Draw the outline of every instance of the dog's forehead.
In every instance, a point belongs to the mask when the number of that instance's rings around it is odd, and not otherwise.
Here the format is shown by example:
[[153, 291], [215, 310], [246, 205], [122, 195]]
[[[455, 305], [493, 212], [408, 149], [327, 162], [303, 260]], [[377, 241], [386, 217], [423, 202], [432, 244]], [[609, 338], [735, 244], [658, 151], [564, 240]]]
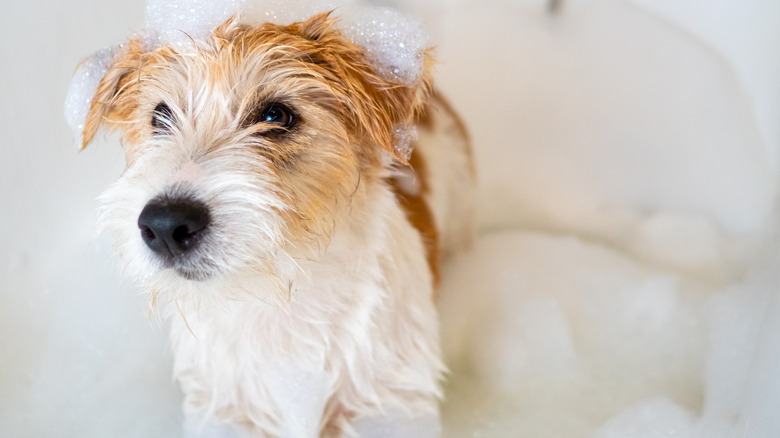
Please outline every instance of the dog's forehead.
[[194, 45], [188, 50], [163, 47], [156, 50], [147, 57], [144, 75], [153, 83], [149, 88], [153, 94], [176, 86], [180, 92], [198, 91], [198, 86], [234, 95], [240, 95], [266, 86], [277, 89], [285, 88], [291, 93], [304, 84], [311, 85], [338, 74], [328, 68], [328, 63], [316, 61], [326, 51], [303, 38], [274, 31], [259, 31], [255, 29], [242, 29], [229, 35], [230, 39], [217, 33], [208, 44]]

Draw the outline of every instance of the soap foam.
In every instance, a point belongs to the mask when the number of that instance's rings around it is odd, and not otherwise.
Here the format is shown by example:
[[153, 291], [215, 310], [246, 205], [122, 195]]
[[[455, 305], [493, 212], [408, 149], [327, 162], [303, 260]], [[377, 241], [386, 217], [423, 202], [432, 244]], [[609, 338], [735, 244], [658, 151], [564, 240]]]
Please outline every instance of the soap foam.
[[217, 1], [201, 0], [178, 0], [174, 1], [158, 0], [148, 0], [146, 9], [144, 33], [150, 50], [166, 45], [183, 46], [191, 45], [192, 40], [205, 39], [212, 30], [238, 12], [242, 7], [246, 0], [221, 0]]
[[424, 51], [428, 45], [428, 38], [421, 23], [394, 10], [386, 8], [351, 8], [345, 12], [342, 32], [355, 43], [365, 48], [368, 53], [369, 60], [378, 67], [378, 73], [384, 77], [400, 82], [409, 84], [414, 83], [419, 79], [422, 72]]
[[707, 346], [705, 319], [708, 286], [673, 272], [645, 265], [603, 245], [574, 238], [504, 230], [478, 236], [471, 251], [456, 255], [443, 268], [439, 304], [443, 352], [451, 373], [445, 388], [449, 401], [443, 405], [442, 416], [447, 438], [506, 437], [509, 431], [523, 430], [523, 436], [586, 437], [603, 426], [600, 437], [650, 437], [663, 435], [621, 433], [638, 424], [640, 429], [653, 422], [658, 433], [675, 430], [682, 432], [692, 425], [691, 413], [700, 411], [702, 389], [701, 368]]
[[280, 25], [288, 25], [294, 22], [298, 22], [303, 21], [316, 14], [336, 10], [340, 10], [350, 4], [355, 3], [354, 1], [346, 0], [339, 2], [326, 0], [249, 0], [245, 2], [240, 14], [241, 21], [247, 24], [253, 25], [257, 25], [268, 22]]
[[394, 143], [395, 141], [394, 148], [403, 159], [407, 161], [411, 158], [413, 147], [413, 142], [417, 140], [418, 134], [416, 127], [405, 124], [400, 124], [395, 127], [393, 135]]
[[424, 52], [429, 42], [422, 23], [393, 9], [364, 6], [348, 0], [340, 2], [324, 0], [223, 0], [212, 2], [201, 0], [181, 0], [170, 2], [162, 0], [150, 0], [147, 5], [144, 33], [152, 48], [168, 45], [187, 46], [193, 41], [207, 39], [212, 30], [234, 15], [241, 23], [256, 25], [268, 22], [283, 25], [305, 20], [316, 14], [331, 11], [339, 18], [338, 29], [353, 42], [365, 48], [369, 59], [375, 66], [378, 74], [392, 80], [409, 84], [416, 82], [420, 77]]
[[65, 99], [64, 113], [65, 119], [71, 130], [76, 146], [81, 149], [83, 142], [83, 132], [87, 115], [94, 95], [100, 81], [104, 77], [109, 66], [122, 46], [117, 45], [105, 48], [86, 58], [78, 67], [73, 77]]

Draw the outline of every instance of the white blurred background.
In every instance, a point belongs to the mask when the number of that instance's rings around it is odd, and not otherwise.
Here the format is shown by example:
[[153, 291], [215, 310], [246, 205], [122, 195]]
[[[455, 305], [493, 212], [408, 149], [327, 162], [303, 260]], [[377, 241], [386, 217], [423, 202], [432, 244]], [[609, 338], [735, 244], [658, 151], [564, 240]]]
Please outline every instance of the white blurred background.
[[[780, 316], [776, 206], [780, 157], [780, 0], [561, 0], [554, 12], [545, 0], [390, 0], [376, 3], [393, 4], [424, 19], [435, 39], [439, 87], [463, 115], [474, 137], [481, 182], [481, 233], [473, 250], [452, 261], [446, 270], [441, 305], [444, 344], [451, 370], [443, 411], [446, 437], [772, 438], [780, 435]], [[0, 2], [0, 230], [0, 435], [11, 437], [178, 437], [181, 419], [178, 389], [170, 377], [170, 356], [163, 322], [147, 320], [143, 296], [117, 276], [108, 242], [93, 236], [97, 195], [120, 174], [124, 166], [116, 138], [102, 138], [80, 154], [74, 150], [61, 108], [73, 69], [82, 57], [125, 38], [143, 25], [144, 2], [82, 0], [19, 2]]]

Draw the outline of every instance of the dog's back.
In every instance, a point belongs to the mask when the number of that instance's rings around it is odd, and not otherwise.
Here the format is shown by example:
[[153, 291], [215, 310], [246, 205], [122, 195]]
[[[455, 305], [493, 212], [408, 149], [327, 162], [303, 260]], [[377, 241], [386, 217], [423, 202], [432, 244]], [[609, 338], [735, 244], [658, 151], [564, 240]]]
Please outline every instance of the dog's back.
[[441, 95], [434, 92], [416, 121], [418, 137], [409, 162], [412, 169], [401, 169], [392, 181], [394, 190], [409, 219], [422, 235], [428, 254], [428, 261], [437, 284], [439, 280], [439, 263], [449, 254], [468, 245], [473, 235], [475, 223], [473, 206], [476, 174], [468, 131], [459, 116]]

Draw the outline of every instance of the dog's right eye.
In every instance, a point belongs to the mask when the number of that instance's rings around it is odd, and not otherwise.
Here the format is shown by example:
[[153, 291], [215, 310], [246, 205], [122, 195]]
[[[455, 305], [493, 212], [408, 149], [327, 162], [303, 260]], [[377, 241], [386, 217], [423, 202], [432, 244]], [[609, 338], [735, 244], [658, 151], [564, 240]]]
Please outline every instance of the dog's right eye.
[[154, 128], [154, 134], [160, 134], [171, 130], [174, 121], [173, 112], [167, 104], [161, 102], [154, 108], [150, 125]]

